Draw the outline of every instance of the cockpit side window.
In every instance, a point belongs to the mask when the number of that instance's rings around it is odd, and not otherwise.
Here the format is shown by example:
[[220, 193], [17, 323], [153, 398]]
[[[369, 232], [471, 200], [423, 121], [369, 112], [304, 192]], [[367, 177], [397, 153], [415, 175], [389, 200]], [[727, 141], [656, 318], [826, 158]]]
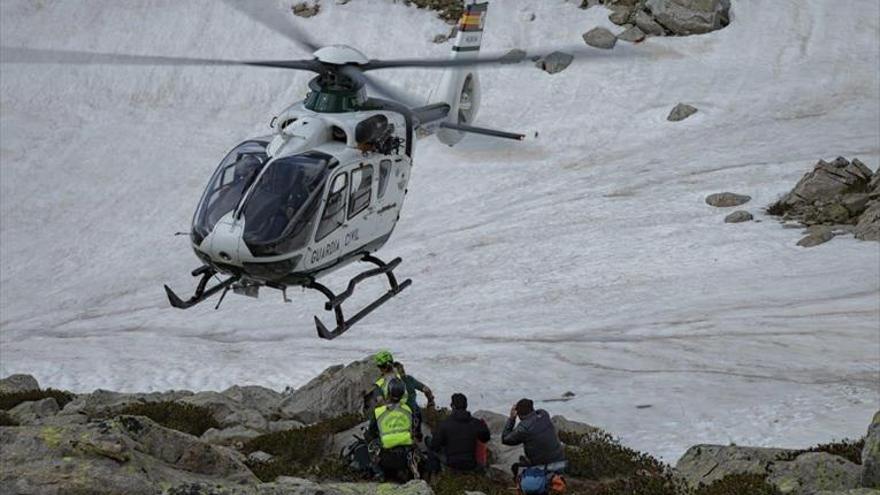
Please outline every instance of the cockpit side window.
[[372, 165], [368, 164], [364, 164], [352, 171], [351, 176], [351, 188], [350, 193], [348, 217], [352, 218], [369, 206], [371, 198], [373, 169]]
[[323, 213], [316, 234], [316, 241], [319, 241], [334, 231], [344, 223], [345, 219], [345, 210], [348, 174], [344, 172], [336, 176], [333, 180], [330, 191], [328, 195]]

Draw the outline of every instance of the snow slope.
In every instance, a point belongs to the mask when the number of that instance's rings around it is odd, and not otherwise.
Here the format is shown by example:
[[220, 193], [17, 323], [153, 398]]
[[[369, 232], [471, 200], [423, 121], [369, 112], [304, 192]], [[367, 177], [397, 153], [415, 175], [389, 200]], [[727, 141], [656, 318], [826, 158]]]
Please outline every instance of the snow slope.
[[[845, 237], [809, 250], [795, 246], [800, 231], [782, 228], [761, 212], [820, 158], [859, 157], [874, 169], [880, 161], [880, 7], [875, 0], [734, 0], [733, 25], [709, 35], [618, 45], [614, 55], [581, 62], [554, 76], [532, 68], [484, 70], [482, 125], [540, 134], [522, 144], [471, 138], [451, 149], [433, 140], [420, 143], [407, 205], [396, 233], [380, 255], [405, 258], [399, 275], [414, 278], [412, 287], [335, 342], [317, 340], [310, 315], [324, 316], [320, 295], [296, 291], [293, 305], [269, 291], [258, 301], [230, 296], [218, 312], [209, 304], [184, 312], [167, 307], [163, 282], [184, 293], [195, 285], [188, 272], [198, 264], [183, 235], [208, 176], [229, 147], [264, 130], [272, 114], [303, 95], [308, 75], [260, 69], [1, 66], [0, 84], [0, 374], [31, 372], [46, 386], [86, 391], [99, 387], [120, 390], [221, 389], [233, 384], [300, 385], [326, 367], [388, 347], [442, 397], [463, 390], [476, 408], [504, 411], [521, 396], [550, 400], [572, 390], [575, 400], [543, 404], [552, 411], [609, 429], [631, 445], [674, 461], [689, 445], [701, 442], [796, 446], [860, 435], [880, 400], [880, 247]], [[0, 5], [0, 41], [5, 45], [232, 58], [298, 58], [304, 55], [272, 33], [212, 0], [4, 0]], [[341, 7], [324, 0], [322, 13], [300, 24], [324, 43], [352, 43], [372, 57], [444, 55], [449, 48], [429, 41], [449, 28], [431, 14], [385, 0], [358, 0]], [[581, 43], [579, 35], [595, 25], [611, 26], [603, 7], [584, 11], [563, 0], [494, 0], [483, 46], [488, 51]], [[705, 206], [704, 196], [724, 189], [752, 195], [748, 207], [762, 223], [724, 225], [724, 211]], [[426, 94], [437, 77], [425, 71], [387, 71], [382, 76], [416, 94]], [[664, 116], [679, 100], [701, 109], [684, 123], [667, 123]], [[328, 279], [339, 288], [354, 268]], [[383, 290], [375, 282], [360, 301]]]

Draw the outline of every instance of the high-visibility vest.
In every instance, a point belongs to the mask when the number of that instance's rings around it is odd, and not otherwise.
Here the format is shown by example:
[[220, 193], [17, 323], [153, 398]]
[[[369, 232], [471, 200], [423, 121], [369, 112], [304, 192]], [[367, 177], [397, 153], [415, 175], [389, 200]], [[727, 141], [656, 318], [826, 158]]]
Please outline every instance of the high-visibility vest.
[[[388, 392], [388, 382], [391, 380], [386, 378], [386, 376], [383, 376], [376, 380], [375, 385], [381, 390], [382, 396], [384, 400], [388, 401], [389, 397]], [[405, 391], [403, 396], [401, 399], [401, 403], [408, 403], [408, 392]], [[395, 372], [392, 378], [397, 378], [403, 381], [402, 377]]]
[[412, 431], [413, 422], [411, 409], [404, 403], [389, 404], [377, 407], [374, 412], [380, 435], [381, 448], [386, 449], [390, 449], [402, 446], [410, 446], [414, 445]]

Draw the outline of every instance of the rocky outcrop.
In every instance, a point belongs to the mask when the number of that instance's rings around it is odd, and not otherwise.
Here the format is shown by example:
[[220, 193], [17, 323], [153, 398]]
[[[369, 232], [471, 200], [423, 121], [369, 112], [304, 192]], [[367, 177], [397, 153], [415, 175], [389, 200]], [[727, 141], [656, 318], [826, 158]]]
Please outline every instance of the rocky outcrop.
[[773, 463], [787, 458], [795, 453], [795, 451], [783, 449], [714, 445], [696, 445], [687, 450], [685, 454], [680, 458], [675, 466], [676, 471], [691, 487], [696, 487], [702, 484], [709, 484], [722, 479], [726, 476], [736, 474], [767, 474], [767, 466]]
[[711, 194], [705, 198], [706, 204], [716, 207], [730, 207], [739, 206], [746, 203], [751, 200], [750, 196], [738, 194], [730, 192], [723, 192], [721, 193], [717, 193]]
[[584, 42], [588, 45], [596, 48], [605, 49], [612, 49], [616, 45], [617, 37], [607, 29], [602, 27], [596, 27], [587, 32], [582, 35]]
[[[824, 226], [842, 233], [852, 232], [858, 239], [880, 241], [880, 170], [875, 173], [858, 159], [849, 160], [840, 157], [831, 162], [819, 161], [814, 168], [800, 179], [793, 189], [768, 208], [768, 213], [779, 216], [786, 222], [795, 221], [806, 226]], [[811, 237], [802, 239], [800, 245], [813, 245], [830, 240], [827, 233], [819, 234], [810, 231]], [[839, 229], [838, 226], [851, 226], [851, 229]]]
[[0, 380], [0, 393], [13, 393], [40, 390], [39, 383], [33, 376], [25, 374], [14, 374]]
[[15, 420], [20, 425], [30, 425], [38, 423], [41, 420], [53, 416], [58, 413], [60, 409], [56, 400], [52, 397], [40, 400], [24, 402], [16, 406], [8, 411], [9, 416]]
[[144, 393], [121, 393], [99, 389], [89, 394], [82, 394], [66, 405], [59, 414], [65, 415], [82, 414], [90, 417], [111, 416], [133, 405], [154, 402], [174, 401], [194, 394], [189, 391], [175, 391]]
[[867, 432], [865, 439], [865, 444], [861, 454], [862, 470], [860, 482], [863, 487], [880, 489], [880, 410], [874, 416]]
[[799, 455], [794, 460], [786, 462], [775, 462], [770, 466], [767, 481], [776, 487], [782, 494], [803, 495], [809, 495], [821, 490], [845, 490], [857, 488], [861, 469], [857, 465], [838, 456], [822, 452], [812, 452]]
[[666, 119], [671, 122], [678, 122], [684, 120], [698, 112], [697, 108], [687, 104], [679, 103], [672, 109]]
[[278, 412], [282, 418], [296, 420], [305, 423], [311, 423], [347, 414], [360, 413], [364, 407], [364, 396], [372, 389], [377, 373], [376, 368], [368, 357], [345, 366], [337, 365], [326, 369], [317, 377], [285, 398], [280, 404]]
[[674, 35], [688, 35], [708, 33], [725, 27], [729, 22], [729, 11], [730, 5], [729, 0], [647, 0], [645, 6], [652, 14], [656, 21]]

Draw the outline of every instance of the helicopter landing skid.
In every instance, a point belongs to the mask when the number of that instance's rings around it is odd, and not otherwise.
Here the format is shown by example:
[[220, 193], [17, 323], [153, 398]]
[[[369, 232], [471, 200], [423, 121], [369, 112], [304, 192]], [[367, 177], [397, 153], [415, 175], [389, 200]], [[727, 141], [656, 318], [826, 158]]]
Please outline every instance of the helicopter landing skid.
[[[332, 330], [328, 330], [318, 317], [314, 317], [318, 334], [320, 338], [331, 340], [341, 335], [357, 322], [412, 284], [411, 280], [407, 279], [398, 283], [393, 271], [402, 260], [398, 257], [387, 263], [371, 255], [366, 255], [360, 260], [375, 264], [378, 268], [371, 269], [363, 272], [351, 279], [346, 290], [337, 295], [325, 286], [313, 280], [305, 287], [319, 291], [327, 297], [328, 301], [325, 305], [325, 310], [334, 312], [337, 326]], [[383, 275], [387, 276], [390, 288], [387, 292], [347, 320], [344, 317], [341, 304], [352, 295], [357, 284], [369, 278]]]
[[195, 305], [203, 301], [217, 293], [223, 291], [223, 295], [240, 278], [237, 276], [233, 276], [207, 289], [207, 283], [217, 272], [207, 265], [203, 265], [192, 272], [193, 277], [202, 276], [200, 280], [193, 296], [185, 301], [175, 294], [171, 288], [166, 285], [164, 287], [170, 303], [173, 307], [180, 309], [186, 309]]

